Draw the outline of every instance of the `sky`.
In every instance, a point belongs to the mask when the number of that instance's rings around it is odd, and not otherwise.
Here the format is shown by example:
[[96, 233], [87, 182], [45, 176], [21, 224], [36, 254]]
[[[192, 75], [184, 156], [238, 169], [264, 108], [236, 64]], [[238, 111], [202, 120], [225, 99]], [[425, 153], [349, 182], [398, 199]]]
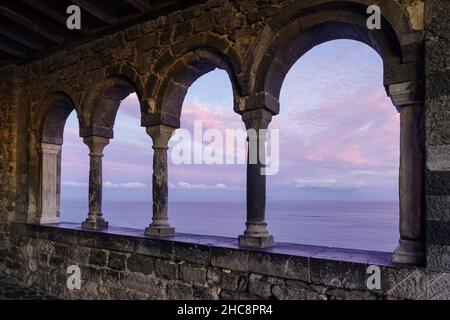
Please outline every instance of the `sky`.
[[[398, 201], [399, 117], [384, 89], [382, 60], [373, 49], [364, 44], [349, 40], [337, 40], [322, 44], [312, 49], [297, 61], [286, 76], [280, 95], [280, 114], [274, 117], [268, 129], [277, 129], [279, 136], [279, 169], [276, 174], [267, 176], [267, 200], [365, 200]], [[201, 121], [204, 133], [209, 129], [216, 129], [215, 134], [224, 133], [228, 129], [244, 129], [244, 125], [239, 115], [234, 112], [231, 83], [225, 71], [215, 70], [198, 79], [190, 88], [184, 102], [181, 119], [181, 127], [171, 139], [169, 153], [169, 196], [171, 201], [245, 201], [246, 166], [242, 163], [245, 158], [245, 149], [239, 146], [223, 150], [220, 141], [212, 137], [181, 143], [187, 134], [193, 135], [195, 121]], [[105, 149], [103, 161], [104, 200], [151, 200], [152, 146], [151, 139], [140, 125], [139, 105], [134, 93], [121, 102], [114, 129], [115, 137]], [[88, 149], [79, 136], [77, 117], [72, 113], [65, 124], [62, 160], [62, 199], [86, 199], [89, 167]], [[188, 157], [194, 159], [193, 155], [211, 151], [218, 159], [231, 150], [236, 152], [241, 164], [178, 164], [172, 160], [190, 145], [196, 148]], [[224, 134], [224, 147], [227, 140]]]

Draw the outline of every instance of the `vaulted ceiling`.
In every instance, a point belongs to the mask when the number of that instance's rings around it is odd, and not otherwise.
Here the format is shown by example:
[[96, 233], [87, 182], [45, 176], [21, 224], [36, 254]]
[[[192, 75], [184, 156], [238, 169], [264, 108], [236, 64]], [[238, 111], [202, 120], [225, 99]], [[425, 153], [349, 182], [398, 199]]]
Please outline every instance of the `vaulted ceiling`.
[[[153, 15], [157, 16], [178, 6], [185, 6], [191, 1], [175, 0], [0, 0], [0, 66], [13, 63], [20, 63], [50, 51], [93, 36], [93, 34], [107, 32], [115, 27], [129, 23], [142, 17]], [[66, 13], [68, 7], [75, 4], [81, 8], [81, 30], [69, 30], [66, 26], [66, 22], [70, 14]]]

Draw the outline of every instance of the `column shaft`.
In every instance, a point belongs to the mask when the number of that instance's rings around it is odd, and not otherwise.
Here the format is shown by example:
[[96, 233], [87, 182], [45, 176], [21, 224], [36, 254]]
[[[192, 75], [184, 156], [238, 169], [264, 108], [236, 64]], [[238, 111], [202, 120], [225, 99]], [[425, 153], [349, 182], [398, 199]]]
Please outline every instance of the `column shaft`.
[[168, 143], [175, 129], [171, 127], [163, 125], [158, 125], [156, 126], [148, 127], [147, 132], [153, 140], [153, 151], [154, 149], [153, 162], [152, 189], [153, 207], [153, 213], [152, 222], [145, 231], [145, 235], [156, 236], [166, 236], [175, 234], [175, 228], [171, 227], [169, 223], [168, 212], [168, 168], [167, 159]]
[[40, 191], [41, 195], [40, 204], [40, 211], [34, 222], [36, 223], [43, 224], [60, 223], [59, 209], [60, 211], [59, 202], [59, 195], [58, 188], [59, 182], [58, 169], [60, 165], [60, 161], [61, 145], [57, 144], [43, 143], [41, 145], [41, 186]]
[[265, 218], [266, 188], [266, 176], [262, 173], [265, 166], [265, 152], [266, 130], [271, 120], [272, 114], [264, 110], [255, 110], [243, 114], [243, 120], [246, 126], [248, 135], [247, 181], [247, 217], [246, 228], [243, 234], [239, 236], [239, 245], [244, 247], [261, 248], [268, 247], [273, 245], [273, 236], [268, 233]]
[[423, 146], [424, 146], [423, 110], [422, 105], [401, 106], [400, 113], [400, 124], [401, 128], [400, 143], [400, 163], [399, 182], [400, 204], [400, 235], [399, 246], [395, 251], [393, 257], [393, 261], [397, 263], [417, 264], [422, 264], [424, 260], [422, 201], [424, 154]]
[[420, 265], [424, 264], [423, 205], [422, 201], [423, 193], [424, 159], [425, 139], [423, 97], [423, 84], [419, 81], [412, 81], [401, 83], [393, 84], [388, 87], [388, 92], [393, 102], [400, 114], [400, 158], [399, 181], [400, 225], [400, 236], [399, 245], [394, 252], [393, 257], [393, 263]]
[[108, 222], [103, 218], [102, 207], [102, 168], [103, 148], [109, 143], [109, 139], [101, 137], [92, 136], [90, 137], [84, 138], [84, 142], [88, 145], [90, 152], [89, 191], [89, 199], [88, 197], [89, 210], [87, 219], [82, 224], [82, 228], [89, 229], [108, 228]]

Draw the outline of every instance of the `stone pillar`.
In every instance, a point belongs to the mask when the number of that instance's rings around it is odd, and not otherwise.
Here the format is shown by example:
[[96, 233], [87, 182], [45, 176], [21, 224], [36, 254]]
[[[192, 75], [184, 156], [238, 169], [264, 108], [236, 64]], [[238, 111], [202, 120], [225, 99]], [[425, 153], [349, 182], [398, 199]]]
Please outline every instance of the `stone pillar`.
[[242, 117], [246, 127], [248, 135], [247, 183], [247, 215], [246, 228], [243, 234], [239, 236], [239, 245], [243, 247], [258, 248], [268, 247], [273, 245], [273, 236], [268, 233], [265, 218], [266, 186], [266, 176], [261, 172], [265, 166], [265, 153], [266, 131], [273, 115], [268, 111], [261, 109], [259, 110], [245, 112]]
[[176, 128], [164, 125], [154, 125], [146, 128], [147, 133], [151, 138], [153, 142], [153, 146], [152, 147], [154, 151], [153, 160], [152, 190], [153, 204], [153, 212], [152, 223], [145, 230], [145, 234], [151, 236], [167, 236], [175, 234], [175, 228], [170, 226], [168, 219], [168, 170], [167, 157], [168, 143]]
[[424, 160], [424, 152], [425, 138], [423, 101], [421, 88], [417, 82], [408, 82], [406, 83], [394, 84], [389, 87], [389, 92], [393, 102], [400, 114], [400, 158], [399, 181], [400, 221], [400, 236], [399, 245], [394, 252], [393, 257], [393, 263], [406, 264], [423, 265], [424, 260], [423, 192]]
[[90, 152], [89, 154], [90, 158], [89, 183], [89, 210], [87, 219], [82, 224], [82, 228], [87, 229], [99, 229], [108, 227], [108, 222], [103, 218], [102, 209], [102, 168], [103, 148], [109, 143], [109, 139], [99, 136], [90, 136], [83, 139], [84, 143], [88, 145]]
[[40, 181], [41, 185], [40, 194], [40, 211], [34, 222], [36, 223], [43, 224], [60, 223], [60, 203], [58, 189], [59, 181], [58, 172], [61, 149], [61, 145], [59, 144], [41, 143], [40, 153], [41, 151], [41, 176]]

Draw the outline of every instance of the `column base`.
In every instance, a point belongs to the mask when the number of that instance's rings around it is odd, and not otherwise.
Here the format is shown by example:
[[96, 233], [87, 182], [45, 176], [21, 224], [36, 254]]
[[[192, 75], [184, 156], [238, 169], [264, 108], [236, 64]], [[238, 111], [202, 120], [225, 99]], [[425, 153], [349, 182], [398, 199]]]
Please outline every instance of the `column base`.
[[266, 248], [271, 246], [274, 244], [273, 237], [272, 235], [262, 236], [255, 236], [242, 235], [238, 236], [239, 246], [243, 247], [252, 248]]
[[55, 215], [42, 215], [42, 216], [35, 219], [31, 222], [42, 225], [47, 224], [59, 224], [60, 222], [60, 217], [59, 217]]
[[399, 245], [395, 250], [392, 257], [393, 264], [406, 264], [419, 266], [424, 264], [425, 260], [423, 245], [422, 243], [416, 241], [406, 240], [400, 240]]
[[86, 221], [82, 222], [81, 227], [83, 229], [95, 230], [96, 229], [104, 229], [108, 228], [108, 222], [106, 221], [99, 221], [95, 222]]
[[159, 227], [151, 226], [150, 224], [150, 226], [146, 228], [144, 234], [148, 236], [170, 236], [175, 235], [175, 228], [173, 227], [167, 226], [169, 227]]

